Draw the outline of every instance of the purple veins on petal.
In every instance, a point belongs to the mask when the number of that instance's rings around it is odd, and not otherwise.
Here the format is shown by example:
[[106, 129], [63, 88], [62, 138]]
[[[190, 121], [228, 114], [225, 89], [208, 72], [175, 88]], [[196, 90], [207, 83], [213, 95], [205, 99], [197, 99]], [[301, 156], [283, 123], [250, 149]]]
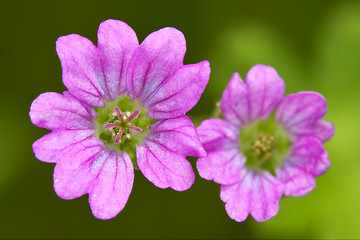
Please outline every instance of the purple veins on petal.
[[94, 44], [89, 40], [81, 36], [75, 34], [71, 34], [59, 38], [56, 42], [56, 49], [61, 62], [63, 73], [63, 80], [64, 84], [72, 94], [81, 100], [93, 106], [100, 107], [104, 107], [103, 97], [109, 99], [106, 93], [100, 83], [104, 81], [104, 76], [98, 50]]
[[183, 61], [186, 49], [186, 45], [185, 38], [181, 32], [174, 28], [168, 27], [159, 30], [148, 35], [145, 39], [135, 51], [130, 61], [126, 76], [127, 84], [127, 88], [131, 99], [138, 98], [143, 102], [152, 95], [158, 95], [155, 93], [165, 80], [172, 76], [177, 69], [183, 66]]
[[204, 61], [196, 64], [186, 65], [180, 68], [170, 77], [164, 81], [155, 94], [150, 97], [144, 102], [144, 106], [149, 108], [148, 116], [155, 119], [159, 119], [174, 118], [183, 115], [195, 106], [204, 90], [208, 82], [210, 73], [210, 65], [208, 61]]
[[39, 127], [45, 128], [51, 130], [89, 129], [93, 129], [94, 125], [92, 121], [94, 116], [93, 113], [88, 111], [82, 104], [82, 103], [70, 96], [57, 93], [48, 92], [40, 95], [34, 100], [30, 108], [30, 117], [33, 124]]
[[89, 201], [91, 209], [95, 217], [102, 219], [109, 219], [115, 217], [124, 207], [127, 202], [133, 186], [134, 176], [134, 172], [133, 165], [127, 153], [118, 154], [112, 151], [103, 162], [96, 163], [101, 167], [99, 171], [98, 170], [96, 176], [89, 190]]
[[[123, 94], [126, 90], [126, 83], [125, 79], [126, 75], [126, 70], [132, 56], [139, 43], [134, 30], [125, 23], [117, 20], [110, 19], [101, 23], [98, 30], [98, 43], [97, 47], [99, 51], [101, 61], [104, 73], [104, 79], [99, 79], [101, 86], [105, 89], [108, 94], [110, 99], [113, 100], [119, 95]], [[100, 81], [104, 80], [104, 82]]]
[[220, 197], [226, 203], [225, 207], [228, 214], [231, 218], [239, 222], [244, 221], [250, 213], [253, 216], [255, 220], [259, 222], [268, 220], [272, 217], [276, 215], [279, 209], [279, 201], [284, 191], [284, 187], [282, 183], [269, 173], [265, 172], [261, 174], [253, 171], [250, 171], [244, 168], [241, 172], [241, 175], [237, 183], [229, 185], [222, 185]]

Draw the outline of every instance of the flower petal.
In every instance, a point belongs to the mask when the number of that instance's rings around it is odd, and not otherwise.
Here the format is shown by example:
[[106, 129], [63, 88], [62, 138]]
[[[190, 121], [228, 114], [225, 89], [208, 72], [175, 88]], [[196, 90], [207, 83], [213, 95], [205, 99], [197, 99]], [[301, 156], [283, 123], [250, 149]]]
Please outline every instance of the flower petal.
[[255, 121], [255, 120], [268, 118], [271, 113], [283, 97], [285, 88], [284, 82], [273, 67], [262, 65], [256, 65], [251, 68], [246, 77], [246, 83], [240, 80], [240, 77], [238, 73], [233, 74], [228, 86], [224, 92], [221, 102], [221, 109], [224, 116], [227, 120], [238, 126]]
[[64, 95], [58, 93], [48, 92], [40, 95], [34, 100], [30, 108], [30, 117], [33, 124], [39, 127], [46, 128], [50, 130], [83, 129], [92, 129], [94, 126], [92, 119], [96, 117], [96, 113], [92, 108], [92, 111], [81, 103], [81, 102], [71, 96], [65, 92]]
[[237, 148], [233, 148], [231, 149], [222, 149], [208, 152], [207, 156], [199, 158], [196, 165], [198, 170], [201, 177], [208, 180], [213, 180], [217, 183], [222, 184], [232, 184], [238, 181], [240, 174], [245, 162], [245, 157], [241, 155]]
[[240, 154], [237, 141], [239, 133], [238, 129], [225, 120], [219, 119], [210, 119], [204, 121], [197, 129], [200, 139], [204, 147], [207, 152], [207, 156], [198, 159], [197, 164], [197, 168], [201, 177], [208, 180], [213, 180], [218, 183], [223, 184], [230, 184], [236, 182], [239, 178], [241, 170], [246, 159]]
[[89, 194], [89, 200], [90, 206], [95, 217], [102, 219], [109, 219], [114, 217], [123, 209], [127, 202], [133, 186], [134, 176], [134, 169], [130, 158], [126, 152], [124, 152], [120, 155], [113, 151], [105, 161], [102, 166], [92, 185], [92, 188]]
[[168, 78], [173, 75], [176, 70], [183, 65], [183, 60], [186, 49], [186, 44], [184, 36], [181, 32], [174, 28], [167, 27], [152, 33], [146, 38], [136, 50], [129, 64], [127, 71], [127, 77], [126, 82], [128, 91], [131, 99], [140, 98], [141, 103], [152, 94], [156, 91], [159, 86]]
[[314, 133], [313, 135], [315, 136], [323, 142], [327, 141], [333, 136], [335, 131], [334, 126], [335, 125], [331, 122], [326, 121], [322, 119], [319, 119], [315, 124], [314, 128]]
[[195, 176], [191, 164], [187, 161], [185, 157], [178, 154], [169, 149], [166, 146], [146, 140], [144, 145], [138, 145], [136, 149], [137, 162], [140, 169], [144, 176], [156, 186], [160, 188], [166, 188], [170, 187], [178, 191], [183, 191], [189, 189], [195, 180]]
[[[314, 92], [298, 92], [300, 93], [291, 94], [287, 96], [282, 100], [277, 109], [276, 116], [277, 121], [285, 126], [286, 130], [296, 135], [313, 134], [317, 135], [324, 139], [328, 138], [333, 134], [333, 129], [331, 126], [319, 126], [319, 120], [324, 116], [327, 111], [327, 106], [325, 98], [321, 94]], [[329, 132], [327, 133], [320, 133], [324, 130]], [[320, 127], [320, 131], [315, 131]]]
[[260, 65], [256, 65], [249, 71], [246, 77], [246, 83], [248, 91], [248, 96], [250, 115], [250, 120], [253, 121], [257, 119], [267, 119], [275, 107], [276, 107], [283, 97], [285, 89], [285, 85], [282, 79], [274, 68], [270, 66]]
[[298, 167], [294, 166], [289, 162], [285, 162], [282, 167], [282, 168], [276, 170], [276, 174], [279, 180], [281, 180], [285, 185], [285, 190], [284, 194], [287, 196], [303, 196], [307, 194], [312, 191], [316, 184], [313, 176], [307, 172]]
[[246, 123], [250, 122], [249, 115], [250, 117], [248, 105], [247, 88], [244, 82], [240, 78], [239, 73], [234, 73], [230, 80], [230, 81], [227, 87], [223, 92], [221, 101], [220, 105], [221, 111], [225, 118], [227, 120], [235, 125], [239, 127]]
[[188, 116], [183, 115], [183, 116], [177, 118], [171, 119], [162, 120], [158, 121], [150, 126], [151, 130], [151, 135], [148, 136], [147, 139], [153, 142], [158, 143], [171, 150], [175, 152], [184, 156], [193, 156], [198, 157], [207, 155], [201, 143], [195, 128], [192, 122]]
[[239, 145], [237, 143], [240, 134], [238, 129], [234, 126], [225, 120], [221, 119], [209, 119], [204, 121], [203, 121], [197, 129], [200, 139], [206, 151], [210, 151], [220, 149], [226, 149], [227, 147], [234, 148]]
[[66, 130], [62, 131], [54, 131], [46, 135], [34, 142], [33, 147], [33, 151], [38, 159], [45, 162], [56, 162], [60, 158], [61, 158], [63, 154], [67, 154], [68, 150], [75, 145], [87, 140], [94, 134], [95, 130]]
[[102, 164], [109, 156], [109, 150], [104, 150], [102, 142], [95, 137], [92, 137], [81, 143], [72, 146], [62, 157], [57, 159], [57, 163], [54, 172], [54, 188], [59, 197], [66, 199], [71, 199], [79, 197], [89, 192], [92, 182], [100, 171]]
[[327, 154], [322, 145], [321, 141], [314, 137], [309, 136], [305, 136], [297, 139], [293, 145], [292, 155], [290, 158], [290, 162], [302, 168], [307, 172], [313, 174], [311, 175], [318, 176], [324, 174], [330, 166], [330, 162]]
[[60, 59], [63, 72], [63, 80], [64, 84], [73, 95], [92, 106], [100, 107], [104, 107], [103, 97], [109, 99], [109, 97], [105, 91], [104, 81], [104, 75], [99, 56], [98, 50], [91, 41], [81, 36], [75, 34], [71, 34], [59, 38], [56, 43], [56, 50]]
[[314, 177], [323, 174], [330, 167], [330, 163], [326, 152], [323, 147], [321, 142], [317, 138], [309, 136], [305, 136], [297, 139], [293, 145], [292, 150], [292, 154], [284, 163], [282, 167], [276, 170], [276, 175], [285, 185], [285, 195], [302, 196], [308, 194], [315, 186], [315, 181]]
[[122, 21], [114, 20], [106, 20], [100, 24], [98, 32], [98, 47], [105, 77], [98, 80], [105, 80], [105, 82], [100, 84], [104, 86], [109, 95], [110, 99], [114, 100], [117, 95], [121, 95], [126, 90], [125, 71], [130, 61], [131, 56], [139, 44], [135, 33], [132, 28]]
[[186, 65], [182, 67], [171, 77], [163, 81], [163, 84], [159, 87], [155, 93], [144, 102], [144, 106], [149, 107], [149, 111], [148, 116], [157, 119], [174, 118], [183, 115], [195, 106], [208, 83], [210, 71], [210, 66], [208, 61], [204, 61], [199, 63], [190, 65]]
[[247, 218], [248, 214], [251, 214], [257, 222], [265, 221], [276, 215], [279, 209], [279, 202], [284, 190], [283, 184], [267, 172], [259, 173], [245, 169], [242, 169], [241, 176], [237, 183], [230, 185], [221, 185], [221, 198], [226, 204], [225, 208], [229, 216], [233, 219], [239, 222], [243, 221]]

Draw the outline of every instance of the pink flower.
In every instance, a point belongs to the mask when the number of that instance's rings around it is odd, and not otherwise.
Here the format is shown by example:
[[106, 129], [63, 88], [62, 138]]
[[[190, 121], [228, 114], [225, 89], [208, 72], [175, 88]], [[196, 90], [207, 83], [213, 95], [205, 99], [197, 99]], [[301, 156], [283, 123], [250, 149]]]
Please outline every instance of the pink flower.
[[139, 45], [135, 32], [126, 23], [116, 20], [108, 20], [100, 24], [98, 32], [98, 45], [96, 46], [86, 38], [73, 34], [59, 38], [56, 43], [56, 48], [63, 70], [63, 81], [68, 90], [62, 94], [54, 93], [44, 93], [37, 97], [31, 105], [30, 113], [31, 121], [37, 126], [53, 131], [33, 143], [33, 150], [37, 158], [42, 161], [56, 163], [54, 174], [54, 187], [57, 194], [64, 199], [73, 199], [88, 193], [90, 206], [95, 217], [103, 219], [113, 218], [123, 209], [131, 192], [134, 178], [134, 167], [139, 168], [146, 178], [159, 188], [172, 188], [180, 192], [189, 188], [194, 183], [194, 173], [190, 163], [186, 160], [186, 156], [204, 156], [205, 153], [192, 122], [185, 114], [197, 103], [209, 79], [210, 67], [207, 61], [189, 65], [182, 65], [186, 47], [185, 38], [181, 32], [173, 28], [164, 28], [151, 34]]
[[327, 154], [321, 143], [330, 139], [334, 132], [333, 124], [322, 119], [327, 110], [326, 99], [317, 92], [301, 92], [283, 97], [285, 86], [283, 81], [271, 66], [256, 65], [249, 72], [246, 78], [246, 83], [241, 81], [238, 73], [234, 74], [223, 94], [220, 106], [224, 119], [213, 119], [205, 120], [197, 129], [204, 147], [208, 154], [198, 160], [197, 167], [201, 177], [221, 184], [221, 198], [226, 204], [226, 211], [231, 218], [237, 221], [244, 221], [250, 213], [256, 221], [266, 221], [277, 214], [279, 207], [279, 201], [282, 195], [291, 196], [302, 196], [308, 194], [315, 186], [315, 177], [325, 173], [330, 164]]

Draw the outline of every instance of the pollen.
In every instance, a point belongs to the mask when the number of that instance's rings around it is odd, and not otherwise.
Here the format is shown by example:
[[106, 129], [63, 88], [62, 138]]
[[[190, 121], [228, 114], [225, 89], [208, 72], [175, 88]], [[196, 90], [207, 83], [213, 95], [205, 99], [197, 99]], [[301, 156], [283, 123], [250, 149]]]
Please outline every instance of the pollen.
[[258, 134], [257, 138], [252, 145], [251, 149], [258, 155], [258, 157], [265, 159], [265, 160], [271, 157], [272, 155], [272, 151], [274, 147], [274, 137], [275, 136], [271, 135]]

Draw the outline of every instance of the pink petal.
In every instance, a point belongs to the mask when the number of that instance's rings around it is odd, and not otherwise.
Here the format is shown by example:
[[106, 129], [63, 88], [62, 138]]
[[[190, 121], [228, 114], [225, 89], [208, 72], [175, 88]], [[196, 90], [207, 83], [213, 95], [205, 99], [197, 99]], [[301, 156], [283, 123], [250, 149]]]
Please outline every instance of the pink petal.
[[317, 138], [309, 136], [305, 136], [297, 139], [294, 143], [292, 149], [292, 154], [284, 163], [282, 167], [276, 170], [276, 174], [279, 180], [281, 180], [285, 185], [285, 195], [300, 196], [308, 194], [315, 186], [315, 181], [314, 177], [323, 174], [330, 167], [330, 163], [326, 152], [323, 148], [322, 144]]
[[147, 136], [147, 140], [157, 143], [169, 149], [178, 154], [185, 156], [193, 156], [198, 157], [207, 155], [201, 143], [195, 128], [192, 122], [188, 116], [183, 115], [183, 116], [177, 118], [171, 119], [161, 120], [151, 125], [151, 135]]
[[54, 188], [59, 197], [66, 199], [71, 199], [79, 197], [89, 192], [92, 182], [99, 172], [104, 161], [109, 157], [110, 151], [103, 148], [101, 141], [100, 141], [94, 137], [75, 145], [68, 149], [67, 153], [62, 155], [62, 157], [57, 159], [57, 163], [54, 172]]
[[197, 129], [201, 142], [206, 150], [209, 151], [220, 149], [228, 148], [236, 148], [238, 145], [238, 140], [240, 134], [238, 128], [237, 128], [225, 120], [221, 119], [210, 119], [203, 121]]
[[213, 180], [217, 183], [222, 184], [232, 184], [238, 181], [240, 177], [241, 169], [244, 167], [245, 159], [236, 147], [233, 148], [223, 149], [213, 151], [209, 151], [206, 157], [202, 157], [198, 159], [197, 164], [197, 168], [201, 177], [208, 180]]
[[89, 195], [89, 200], [90, 206], [95, 217], [102, 219], [109, 219], [114, 217], [123, 209], [127, 202], [133, 186], [134, 176], [134, 169], [130, 158], [126, 152], [124, 152], [120, 155], [113, 151], [103, 164], [93, 183]]
[[268, 118], [271, 113], [283, 97], [285, 86], [283, 81], [279, 76], [275, 69], [270, 66], [260, 65], [255, 65], [248, 73], [246, 79], [246, 83], [242, 82], [238, 73], [235, 73], [232, 77], [226, 90], [224, 91], [221, 103], [221, 109], [224, 116], [227, 120], [238, 126], [255, 121], [255, 120]]
[[290, 158], [290, 162], [302, 168], [313, 175], [318, 176], [324, 174], [330, 166], [330, 162], [327, 154], [322, 145], [321, 141], [314, 137], [309, 136], [305, 136], [297, 139], [294, 143], [292, 149], [292, 154]]
[[335, 131], [334, 126], [335, 125], [331, 122], [328, 122], [322, 119], [320, 119], [315, 123], [314, 130], [314, 135], [323, 142], [327, 141], [333, 136]]
[[126, 89], [125, 75], [126, 76], [125, 71], [130, 61], [131, 56], [139, 44], [135, 33], [132, 28], [125, 23], [117, 20], [106, 20], [100, 24], [98, 32], [98, 47], [105, 77], [98, 80], [105, 80], [105, 82], [101, 83], [101, 86], [105, 86], [106, 92], [108, 92], [110, 99], [115, 99], [117, 95], [121, 95]]
[[104, 76], [98, 50], [91, 41], [81, 36], [75, 34], [71, 34], [59, 38], [56, 43], [56, 49], [61, 62], [63, 73], [63, 81], [65, 85], [73, 95], [92, 106], [100, 107], [104, 107], [103, 97], [109, 99], [109, 97], [105, 91], [104, 81]]
[[183, 65], [183, 60], [186, 49], [186, 44], [185, 39], [182, 33], [174, 28], [167, 27], [152, 33], [146, 38], [136, 50], [129, 64], [127, 71], [126, 82], [128, 91], [131, 99], [140, 98], [141, 103], [157, 90], [158, 87], [168, 78], [173, 75], [176, 70]]
[[[331, 136], [333, 132], [333, 128], [330, 126], [319, 126], [319, 120], [324, 116], [327, 111], [327, 106], [325, 98], [321, 94], [314, 92], [301, 92], [289, 95], [284, 98], [279, 105], [277, 109], [276, 116], [277, 121], [285, 126], [286, 130], [296, 135], [312, 134], [319, 134], [319, 136], [325, 139]], [[315, 130], [320, 127], [319, 133]], [[330, 133], [323, 133], [324, 130]]]
[[64, 95], [57, 93], [47, 92], [49, 93], [44, 93], [38, 96], [33, 102], [30, 109], [30, 117], [33, 124], [39, 127], [46, 128], [50, 130], [54, 130], [79, 129], [91, 129], [95, 127], [92, 121], [96, 116], [96, 113], [92, 112], [79, 101], [69, 95], [64, 93]]
[[240, 79], [239, 73], [234, 73], [230, 80], [230, 81], [227, 87], [223, 92], [221, 101], [220, 105], [221, 111], [226, 120], [230, 122], [239, 127], [250, 121], [249, 104], [246, 84]]
[[276, 170], [276, 172], [277, 178], [285, 184], [285, 190], [284, 194], [287, 196], [303, 196], [307, 194], [312, 191], [312, 190], [315, 186], [315, 180], [313, 176], [309, 173], [305, 171], [300, 168], [293, 165], [289, 162], [285, 162], [282, 168]]
[[285, 89], [285, 85], [282, 79], [274, 68], [270, 66], [260, 65], [256, 65], [249, 71], [246, 77], [246, 83], [248, 91], [249, 106], [250, 114], [250, 120], [253, 121], [257, 119], [267, 119], [271, 113], [281, 100], [283, 97]]
[[197, 168], [201, 177], [209, 180], [213, 180], [218, 183], [223, 184], [230, 184], [236, 182], [239, 178], [241, 170], [246, 159], [240, 154], [238, 140], [239, 132], [237, 128], [225, 120], [219, 119], [210, 119], [204, 121], [197, 129], [201, 141], [208, 154], [204, 157], [198, 159], [197, 164]]
[[225, 208], [228, 214], [231, 218], [239, 222], [243, 221], [247, 218], [248, 214], [251, 214], [257, 222], [265, 221], [276, 215], [279, 209], [279, 202], [284, 190], [283, 184], [267, 172], [259, 173], [245, 169], [241, 170], [241, 176], [238, 183], [230, 185], [221, 185], [221, 198], [226, 204]]
[[144, 106], [149, 107], [149, 111], [148, 116], [157, 119], [174, 118], [183, 115], [195, 106], [204, 90], [209, 80], [210, 69], [209, 62], [204, 61], [199, 63], [190, 65], [186, 65], [182, 67], [171, 77], [163, 81], [163, 84], [158, 88], [156, 92], [144, 102]]
[[60, 158], [61, 158], [63, 154], [67, 154], [68, 150], [74, 145], [79, 144], [88, 139], [94, 134], [95, 130], [65, 130], [63, 131], [54, 131], [46, 135], [34, 142], [33, 147], [33, 151], [38, 159], [45, 162], [56, 162]]
[[154, 142], [145, 140], [145, 145], [138, 145], [136, 149], [137, 161], [139, 168], [145, 177], [150, 181], [156, 186], [160, 188], [166, 188], [170, 187], [178, 191], [183, 191], [189, 189], [195, 180], [195, 176], [191, 164], [187, 161], [185, 157], [178, 154], [169, 149], [165, 146]]
[[308, 135], [309, 136], [313, 136], [317, 138], [321, 141], [324, 142], [329, 140], [334, 134], [335, 129], [334, 128], [334, 124], [331, 122], [326, 121], [323, 119], [319, 119], [312, 124], [307, 124], [304, 128], [304, 125], [295, 131], [297, 136], [304, 136]]

